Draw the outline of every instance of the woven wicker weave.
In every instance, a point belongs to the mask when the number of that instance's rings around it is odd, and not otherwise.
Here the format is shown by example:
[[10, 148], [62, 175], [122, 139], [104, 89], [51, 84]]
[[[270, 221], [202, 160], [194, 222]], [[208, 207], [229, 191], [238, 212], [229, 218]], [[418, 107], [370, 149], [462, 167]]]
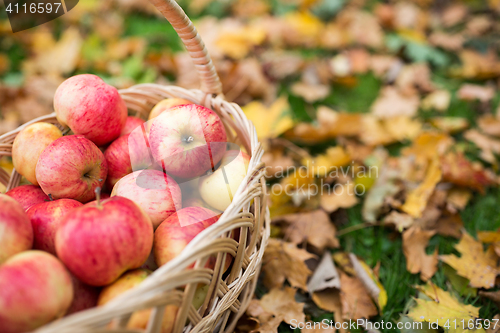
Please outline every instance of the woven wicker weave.
[[[154, 104], [165, 98], [172, 97], [184, 98], [213, 110], [220, 116], [226, 127], [229, 140], [241, 144], [251, 157], [247, 176], [235, 194], [231, 204], [222, 215], [218, 222], [205, 230], [189, 243], [179, 256], [158, 269], [137, 287], [117, 297], [105, 305], [74, 314], [46, 325], [36, 331], [40, 333], [115, 332], [159, 332], [166, 305], [178, 305], [173, 332], [233, 332], [237, 319], [243, 314], [254, 292], [264, 251], [269, 235], [269, 214], [266, 204], [266, 189], [264, 175], [264, 166], [261, 160], [263, 150], [257, 139], [255, 128], [238, 105], [225, 101], [221, 91], [221, 83], [204, 45], [192, 23], [174, 0], [150, 0], [168, 20], [180, 36], [194, 62], [202, 83], [202, 90], [189, 90], [178, 87], [153, 84], [143, 84], [119, 91], [129, 108], [146, 118]], [[29, 124], [41, 121], [58, 124], [54, 113], [36, 119], [0, 137], [0, 155], [11, 156], [12, 144], [18, 132]], [[134, 311], [153, 308], [146, 331], [126, 329], [127, 323]], [[192, 304], [195, 291], [199, 283], [209, 285], [208, 293], [203, 305], [197, 311]], [[9, 189], [19, 186], [21, 176], [15, 171], [10, 175], [0, 168], [0, 181]], [[226, 255], [234, 257], [230, 271], [222, 274]], [[203, 268], [210, 255], [217, 257], [214, 269]], [[234, 230], [239, 230], [239, 241], [229, 237]], [[194, 268], [188, 268], [194, 263]]]

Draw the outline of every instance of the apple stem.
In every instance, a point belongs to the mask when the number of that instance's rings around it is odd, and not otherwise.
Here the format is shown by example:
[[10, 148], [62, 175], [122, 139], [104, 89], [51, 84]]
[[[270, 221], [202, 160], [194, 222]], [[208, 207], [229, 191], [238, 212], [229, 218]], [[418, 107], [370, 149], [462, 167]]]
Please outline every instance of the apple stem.
[[101, 192], [101, 187], [97, 187], [95, 190], [96, 195], [97, 207], [101, 208], [100, 196]]
[[48, 196], [51, 202], [52, 200], [53, 202], [53, 198], [51, 194], [49, 192]]
[[186, 143], [190, 143], [194, 141], [194, 140], [193, 136], [189, 136], [186, 138], [184, 138], [184, 140]]

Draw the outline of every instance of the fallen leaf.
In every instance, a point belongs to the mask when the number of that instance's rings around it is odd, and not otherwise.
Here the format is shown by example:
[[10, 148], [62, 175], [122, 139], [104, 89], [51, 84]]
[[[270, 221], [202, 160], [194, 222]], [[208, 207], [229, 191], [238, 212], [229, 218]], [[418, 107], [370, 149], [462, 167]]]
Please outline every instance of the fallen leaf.
[[222, 51], [226, 55], [234, 59], [242, 59], [249, 53], [252, 48], [261, 44], [265, 40], [266, 34], [265, 30], [255, 25], [249, 25], [251, 26], [246, 26], [221, 32], [215, 43]]
[[325, 247], [332, 248], [337, 248], [339, 244], [338, 240], [335, 236], [336, 232], [335, 226], [331, 223], [328, 215], [323, 210], [318, 210], [306, 213], [290, 214], [281, 216], [272, 222], [282, 221], [287, 224], [285, 231], [285, 238], [290, 240], [291, 243], [295, 244], [299, 244], [306, 241], [320, 251], [324, 251]]
[[367, 292], [362, 282], [356, 277], [350, 277], [344, 273], [340, 273], [341, 285], [341, 291], [340, 293], [342, 308], [343, 319], [347, 320], [350, 319], [355, 320], [363, 318], [368, 318], [377, 315], [378, 311]]
[[[257, 101], [252, 102], [243, 107], [242, 108], [248, 119], [252, 121], [257, 131], [258, 138], [274, 138], [285, 132], [293, 126], [293, 120], [292, 120], [288, 103], [286, 97], [279, 97], [269, 108]], [[267, 121], [263, 121], [264, 118]]]
[[441, 261], [445, 262], [456, 270], [458, 274], [470, 280], [470, 287], [484, 288], [488, 289], [494, 287], [496, 277], [500, 272], [500, 268], [497, 264], [498, 258], [491, 247], [484, 253], [482, 243], [478, 242], [467, 233], [463, 231], [461, 240], [455, 247], [456, 250], [461, 253], [461, 258], [454, 255], [442, 255], [439, 257]]
[[[486, 329], [486, 332], [489, 333], [496, 333], [500, 332], [500, 325], [490, 325], [490, 327]], [[500, 320], [500, 314], [496, 314], [493, 318], [497, 324]]]
[[479, 16], [474, 16], [472, 19], [467, 22], [466, 29], [468, 35], [480, 37], [480, 36], [485, 34], [486, 31], [490, 29], [493, 23], [491, 19], [488, 16], [484, 15], [477, 15]]
[[286, 28], [282, 37], [287, 44], [295, 46], [315, 47], [319, 43], [321, 34], [324, 29], [324, 23], [319, 19], [308, 11], [301, 11], [299, 12], [290, 12], [286, 14], [283, 20]]
[[323, 209], [329, 213], [331, 213], [341, 208], [348, 208], [352, 207], [358, 203], [358, 199], [355, 194], [355, 187], [354, 183], [350, 182], [344, 185], [340, 184], [335, 184], [335, 186], [330, 188], [329, 193], [325, 193], [321, 195], [320, 200], [320, 205]]
[[465, 5], [460, 3], [455, 3], [457, 4], [452, 4], [447, 7], [444, 11], [441, 16], [441, 21], [445, 27], [450, 27], [463, 21], [467, 15], [468, 13], [468, 9]]
[[489, 291], [491, 292], [485, 291], [479, 291], [479, 295], [487, 298], [493, 301], [498, 305], [496, 306], [500, 305], [500, 291]]
[[328, 288], [323, 290], [314, 292], [312, 295], [312, 299], [317, 306], [322, 309], [331, 312], [335, 314], [335, 318], [341, 318], [342, 314], [342, 306], [340, 298], [340, 290], [335, 288]]
[[451, 99], [451, 93], [447, 90], [437, 90], [430, 93], [422, 100], [420, 105], [423, 110], [429, 110], [434, 109], [442, 112], [447, 110], [449, 106]]
[[336, 269], [331, 256], [327, 250], [323, 256], [318, 266], [312, 275], [307, 285], [308, 292], [311, 293], [329, 288], [340, 288], [340, 278], [338, 273]]
[[483, 116], [482, 116], [477, 119], [477, 123], [480, 129], [486, 134], [498, 137], [500, 137], [500, 120], [495, 117], [492, 115], [485, 115]]
[[451, 134], [455, 134], [464, 130], [470, 125], [467, 119], [458, 117], [435, 117], [430, 119], [430, 122], [433, 126], [442, 131]]
[[401, 232], [405, 229], [409, 228], [414, 222], [414, 218], [407, 214], [398, 212], [396, 211], [392, 211], [387, 215], [385, 216], [384, 221], [385, 224], [393, 224], [399, 232]]
[[380, 169], [380, 177], [376, 181], [372, 188], [368, 192], [363, 203], [362, 211], [362, 215], [365, 221], [372, 223], [374, 223], [378, 220], [379, 213], [382, 208], [384, 204], [386, 199], [391, 197], [400, 191], [400, 187], [395, 183], [394, 176], [386, 168]]
[[438, 256], [437, 247], [432, 255], [426, 255], [426, 248], [430, 239], [437, 231], [431, 231], [423, 230], [418, 226], [414, 226], [404, 232], [402, 236], [403, 238], [403, 252], [406, 258], [406, 266], [408, 271], [413, 274], [420, 273], [420, 278], [424, 281], [428, 280], [437, 272]]
[[328, 326], [321, 322], [307, 322], [302, 330], [301, 328], [301, 333], [336, 333], [336, 329], [335, 328], [328, 325]]
[[325, 99], [330, 93], [330, 88], [328, 85], [318, 84], [310, 84], [303, 82], [295, 82], [291, 87], [292, 93], [305, 99], [308, 103], [312, 103], [321, 100]]
[[428, 168], [424, 181], [415, 189], [408, 194], [405, 202], [401, 209], [408, 214], [413, 217], [417, 218], [422, 216], [422, 212], [426, 207], [429, 199], [433, 192], [436, 185], [441, 181], [442, 175], [440, 168], [439, 163], [437, 159], [433, 159]]
[[458, 33], [454, 34], [450, 34], [439, 31], [432, 33], [429, 37], [429, 42], [435, 46], [440, 47], [449, 51], [458, 51], [462, 49], [465, 39], [462, 35]]
[[381, 312], [382, 312], [384, 308], [387, 303], [387, 293], [385, 289], [373, 271], [365, 262], [358, 260], [354, 254], [350, 253], [349, 257], [358, 278], [363, 284], [373, 300], [378, 306]]
[[427, 63], [414, 63], [416, 64], [407, 65], [402, 68], [399, 72], [397, 77], [395, 81], [395, 85], [401, 94], [408, 96], [414, 95], [420, 91], [429, 93], [435, 89], [431, 81], [431, 74], [429, 66]]
[[482, 102], [488, 102], [494, 97], [495, 93], [495, 89], [490, 86], [483, 86], [472, 84], [463, 84], [457, 92], [457, 97], [462, 100], [466, 100], [470, 101], [474, 100], [478, 100]]
[[478, 240], [484, 243], [489, 244], [491, 243], [494, 251], [495, 251], [496, 255], [500, 257], [500, 232], [482, 231], [478, 231], [477, 234]]
[[314, 255], [302, 249], [297, 248], [295, 244], [276, 239], [270, 239], [263, 259], [264, 285], [270, 289], [272, 288], [281, 287], [286, 279], [294, 287], [298, 287], [307, 291], [307, 279], [312, 273], [307, 266], [304, 261], [315, 257]]
[[500, 75], [500, 63], [498, 61], [496, 52], [491, 49], [485, 54], [476, 52], [476, 51], [468, 49], [463, 49], [459, 55], [463, 66], [450, 72], [456, 76], [468, 79], [485, 79], [494, 78]]
[[336, 265], [343, 271], [349, 274], [350, 275], [356, 275], [356, 273], [353, 266], [348, 253], [344, 252], [336, 252], [332, 254], [332, 257]]
[[371, 108], [371, 113], [380, 118], [388, 118], [398, 116], [403, 116], [412, 117], [416, 115], [419, 105], [419, 97], [415, 94], [407, 96], [402, 94], [394, 87], [387, 86], [381, 89], [380, 96], [376, 99]]
[[469, 287], [469, 280], [457, 274], [457, 273], [453, 268], [446, 264], [441, 267], [443, 267], [443, 272], [445, 276], [448, 280], [454, 290], [457, 291], [460, 296], [465, 297], [477, 297], [477, 289]]
[[433, 228], [437, 234], [447, 237], [453, 237], [457, 239], [461, 237], [464, 225], [462, 219], [458, 213], [456, 214], [443, 216], [438, 219], [435, 226]]
[[392, 138], [395, 141], [412, 140], [420, 134], [422, 128], [422, 124], [419, 120], [415, 119], [405, 116], [397, 116], [386, 119], [382, 121], [384, 127], [387, 132]]
[[447, 324], [449, 327], [448, 332], [456, 333], [463, 332], [473, 332], [476, 330], [468, 330], [467, 327], [463, 328], [459, 325], [455, 328], [453, 324], [454, 319], [457, 323], [463, 320], [467, 323], [470, 320], [474, 320], [479, 317], [479, 308], [471, 305], [466, 305], [461, 303], [449, 293], [441, 289], [429, 281], [425, 286], [416, 286], [418, 290], [430, 299], [419, 298], [414, 301], [418, 304], [409, 311], [408, 315], [413, 321], [437, 322], [439, 326], [443, 327]]
[[352, 8], [348, 8], [340, 12], [336, 20], [341, 30], [347, 33], [349, 42], [366, 46], [377, 49], [381, 47], [384, 43], [384, 33], [375, 16], [368, 12]]
[[470, 190], [462, 188], [454, 187], [448, 191], [447, 202], [449, 211], [452, 206], [455, 211], [464, 209], [471, 198], [472, 194]]
[[480, 158], [492, 164], [497, 165], [497, 159], [495, 155], [500, 155], [500, 140], [498, 140], [481, 133], [475, 129], [471, 129], [464, 133], [464, 138], [474, 143], [477, 147], [481, 149]]
[[330, 172], [334, 173], [338, 173], [338, 169], [348, 164], [351, 160], [350, 156], [347, 154], [343, 148], [339, 146], [329, 147], [324, 154], [320, 154], [312, 159], [306, 158], [302, 160], [302, 164], [311, 169], [311, 172], [317, 176], [323, 177], [327, 176]]
[[494, 178], [478, 163], [473, 163], [466, 159], [466, 157], [461, 153], [450, 152], [441, 157], [441, 168], [443, 181], [453, 183], [453, 184], [469, 188], [474, 189], [484, 194], [484, 188], [493, 184], [494, 184]]

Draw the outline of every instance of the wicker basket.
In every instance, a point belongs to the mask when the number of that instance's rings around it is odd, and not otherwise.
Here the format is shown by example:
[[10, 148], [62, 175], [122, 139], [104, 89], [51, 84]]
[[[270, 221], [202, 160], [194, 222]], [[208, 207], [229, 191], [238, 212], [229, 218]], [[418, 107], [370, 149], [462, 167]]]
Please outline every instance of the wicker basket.
[[[153, 308], [146, 332], [160, 332], [165, 306], [170, 305], [178, 306], [173, 332], [233, 332], [237, 320], [244, 312], [254, 292], [264, 251], [268, 240], [270, 231], [269, 214], [266, 203], [266, 189], [262, 159], [263, 150], [258, 141], [254, 126], [246, 117], [238, 105], [225, 101], [222, 93], [220, 80], [205, 47], [192, 23], [174, 0], [150, 0], [172, 25], [182, 40], [194, 62], [202, 82], [202, 90], [189, 90], [178, 87], [153, 84], [141, 84], [119, 92], [129, 108], [146, 118], [154, 104], [165, 98], [172, 97], [184, 98], [214, 110], [225, 123], [229, 141], [240, 143], [251, 156], [248, 174], [236, 193], [232, 202], [215, 224], [205, 230], [189, 243], [179, 256], [158, 269], [139, 285], [102, 306], [83, 311], [50, 323], [36, 331], [42, 333], [56, 332], [61, 333], [92, 332], [143, 332], [125, 328], [132, 313], [138, 310]], [[55, 113], [36, 119], [0, 137], [0, 155], [11, 155], [12, 144], [18, 132], [29, 124], [42, 121], [57, 124]], [[9, 190], [19, 185], [21, 177], [15, 170], [10, 175], [0, 167], [0, 180]], [[204, 303], [197, 311], [192, 304], [195, 291], [199, 283], [210, 286]], [[234, 259], [229, 272], [223, 272], [226, 255], [231, 255]], [[216, 256], [215, 269], [204, 268], [209, 256]], [[234, 230], [239, 230], [239, 242], [229, 237]]]

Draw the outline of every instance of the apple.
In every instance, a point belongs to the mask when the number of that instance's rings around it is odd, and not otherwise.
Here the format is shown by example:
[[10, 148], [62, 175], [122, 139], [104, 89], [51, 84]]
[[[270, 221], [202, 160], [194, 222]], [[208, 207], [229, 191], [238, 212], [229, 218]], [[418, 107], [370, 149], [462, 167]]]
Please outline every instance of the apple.
[[96, 306], [100, 291], [100, 288], [94, 287], [86, 284], [82, 282], [78, 279], [72, 274], [70, 274], [72, 282], [74, 293], [73, 301], [70, 306], [65, 315], [66, 316], [70, 315], [74, 313], [88, 309]]
[[182, 207], [182, 197], [180, 188], [174, 179], [161, 171], [155, 170], [139, 170], [120, 179], [115, 185], [110, 197], [117, 196], [125, 197], [133, 201], [142, 208], [151, 220], [154, 230], [163, 221]]
[[0, 194], [0, 264], [17, 253], [31, 249], [33, 242], [33, 230], [29, 219], [22, 206], [14, 199], [4, 194]]
[[54, 256], [46, 252], [35, 250], [30, 250], [16, 255], [12, 257], [0, 267], [0, 329], [2, 333], [17, 333], [31, 331], [64, 315], [73, 300], [73, 289], [70, 276], [63, 264]]
[[82, 135], [93, 142], [98, 146], [104, 145], [117, 138], [120, 134], [126, 122], [127, 114], [127, 109], [126, 105], [119, 94], [117, 89], [105, 83], [102, 79], [97, 76], [89, 74], [84, 74], [71, 77], [66, 80], [57, 88], [54, 98], [54, 107], [58, 121], [63, 125], [68, 125], [75, 135]]
[[[151, 274], [151, 270], [141, 269], [137, 269], [127, 272], [112, 284], [103, 288], [103, 289], [99, 296], [98, 303], [99, 306], [104, 305], [124, 292], [129, 290], [137, 286]], [[127, 325], [127, 329], [146, 329], [151, 313], [152, 309], [144, 309], [133, 313]], [[160, 332], [164, 333], [168, 333], [172, 332], [176, 314], [178, 309], [177, 305], [167, 305], [165, 308], [165, 312], [163, 318]]]
[[43, 191], [47, 194], [51, 194], [54, 199], [66, 198], [77, 200], [84, 203], [94, 199], [95, 197], [95, 188], [103, 186], [106, 178], [108, 169], [106, 160], [103, 154], [95, 144], [81, 135], [71, 135], [61, 137], [53, 142], [42, 152], [36, 166], [36, 176]]
[[14, 167], [18, 173], [25, 177], [29, 182], [35, 185], [38, 185], [35, 172], [36, 164], [41, 153], [50, 143], [59, 138], [62, 137], [62, 132], [53, 124], [43, 122], [39, 122], [30, 125], [20, 131], [13, 142], [12, 151], [12, 158]]
[[143, 125], [146, 122], [142, 119], [137, 117], [132, 116], [128, 116], [124, 125], [121, 131], [120, 136], [124, 136], [129, 134], [135, 130], [137, 128]]
[[7, 195], [19, 202], [26, 212], [31, 206], [40, 203], [51, 200], [48, 197], [39, 186], [33, 185], [21, 185], [10, 190], [5, 193]]
[[199, 179], [199, 192], [202, 199], [209, 205], [220, 211], [224, 211], [230, 204], [232, 202], [233, 196], [246, 176], [250, 160], [250, 156], [243, 152], [238, 150], [229, 150], [224, 155], [221, 161], [221, 164], [217, 170], [211, 174], [204, 176]]
[[82, 282], [94, 286], [103, 286], [111, 283], [127, 270], [140, 267], [146, 260], [152, 248], [153, 236], [153, 229], [151, 221], [138, 205], [126, 198], [117, 196], [105, 200], [92, 202], [73, 210], [66, 214], [56, 234], [56, 253], [70, 271]]
[[219, 219], [219, 215], [205, 208], [199, 207], [188, 207], [180, 210], [173, 214], [159, 225], [155, 232], [154, 239], [154, 245], [153, 249], [156, 263], [159, 267], [165, 264], [179, 255], [192, 239], [196, 237], [199, 233], [214, 223]]
[[146, 127], [148, 133], [152, 122], [151, 120], [155, 118], [161, 113], [166, 110], [171, 108], [172, 107], [187, 104], [194, 104], [194, 103], [186, 99], [180, 98], [168, 98], [159, 102], [154, 106], [149, 115], [148, 120]]
[[227, 138], [224, 126], [221, 120], [214, 111], [199, 105], [192, 104], [171, 107], [168, 112], [163, 112], [153, 120], [150, 131], [149, 140], [154, 159], [161, 165], [164, 171], [174, 176], [185, 178], [197, 177], [214, 168], [221, 159], [226, 149]]
[[134, 171], [150, 168], [154, 168], [159, 169], [159, 167], [154, 161], [150, 155], [147, 145], [147, 141], [141, 129], [137, 129], [128, 135], [120, 137], [111, 143], [104, 153], [105, 158], [108, 166], [108, 172], [106, 184], [109, 189], [112, 189], [118, 180]]
[[63, 217], [72, 210], [83, 205], [83, 204], [78, 201], [70, 199], [60, 199], [58, 200], [45, 202], [32, 206], [27, 212], [27, 213], [32, 225], [34, 237], [33, 248], [45, 251], [50, 253], [56, 256], [55, 245], [55, 236], [56, 232], [59, 227]]

